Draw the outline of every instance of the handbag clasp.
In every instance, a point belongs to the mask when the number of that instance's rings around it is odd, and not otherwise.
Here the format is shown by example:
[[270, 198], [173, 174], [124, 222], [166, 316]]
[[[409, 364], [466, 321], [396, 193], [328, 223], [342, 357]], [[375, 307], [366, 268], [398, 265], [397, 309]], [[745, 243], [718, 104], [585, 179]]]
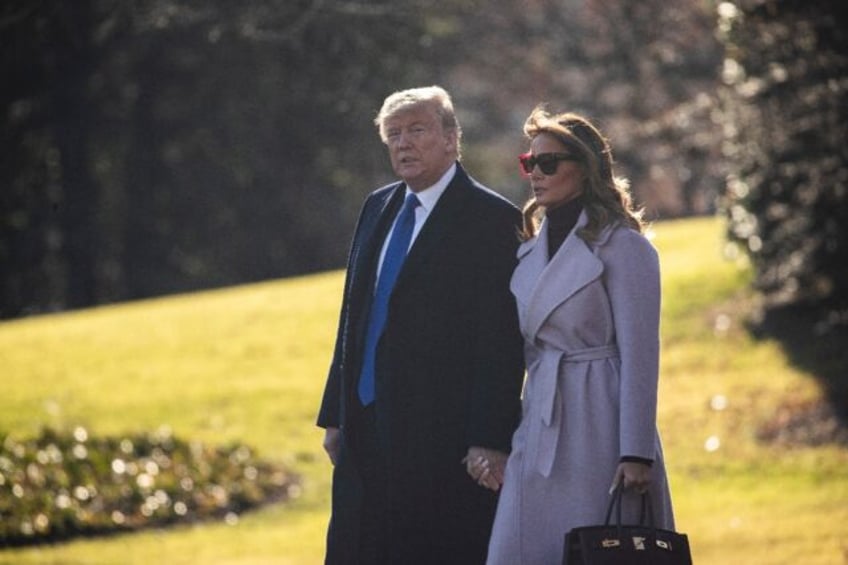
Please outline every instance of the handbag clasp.
[[601, 540], [601, 544], [603, 548], [608, 548], [619, 547], [621, 544], [619, 540], [611, 538]]

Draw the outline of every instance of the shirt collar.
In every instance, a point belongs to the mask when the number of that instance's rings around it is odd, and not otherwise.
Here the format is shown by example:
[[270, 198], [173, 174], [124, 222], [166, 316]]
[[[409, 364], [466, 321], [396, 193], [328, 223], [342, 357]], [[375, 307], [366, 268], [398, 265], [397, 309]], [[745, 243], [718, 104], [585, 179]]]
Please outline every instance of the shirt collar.
[[[428, 213], [432, 211], [439, 199], [446, 189], [455, 174], [457, 167], [455, 161], [435, 184], [420, 191], [415, 193], [421, 205]], [[413, 193], [408, 186], [405, 194]]]

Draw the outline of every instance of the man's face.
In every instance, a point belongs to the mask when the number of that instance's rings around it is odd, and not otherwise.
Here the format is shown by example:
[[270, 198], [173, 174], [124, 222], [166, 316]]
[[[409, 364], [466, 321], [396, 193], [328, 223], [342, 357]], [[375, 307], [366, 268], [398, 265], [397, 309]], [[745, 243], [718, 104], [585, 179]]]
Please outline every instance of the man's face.
[[434, 185], [456, 159], [456, 130], [445, 131], [434, 109], [429, 104], [421, 104], [411, 108], [403, 110], [385, 120], [384, 128], [391, 161], [394, 171], [404, 180], [411, 190], [418, 191]]

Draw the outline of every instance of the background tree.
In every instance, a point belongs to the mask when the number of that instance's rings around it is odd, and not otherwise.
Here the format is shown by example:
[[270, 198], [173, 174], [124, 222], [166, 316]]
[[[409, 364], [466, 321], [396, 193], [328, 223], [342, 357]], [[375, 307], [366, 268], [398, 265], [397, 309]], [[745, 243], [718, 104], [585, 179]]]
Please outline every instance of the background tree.
[[[416, 41], [423, 33], [413, 8], [344, 3], [261, 0], [240, 4], [151, 0], [135, 2], [7, 3], [0, 18], [3, 43], [3, 147], [2, 182], [11, 189], [3, 194], [0, 254], [4, 270], [0, 316], [87, 305], [314, 271], [341, 264], [361, 195], [386, 166], [370, 120], [376, 103], [394, 87], [427, 75], [430, 50]], [[411, 43], [395, 41], [397, 33], [414, 39]]]
[[549, 101], [551, 108], [579, 110], [599, 120], [614, 141], [620, 165], [654, 218], [711, 212], [721, 170], [714, 159], [718, 143], [711, 115], [721, 50], [713, 35], [714, 11], [710, 3], [693, 0], [673, 4], [647, 0], [636, 5], [578, 0], [489, 1], [449, 0], [435, 8], [423, 0], [380, 3], [348, 0], [249, 0], [245, 2], [153, 0], [15, 1], [0, 7], [0, 184], [5, 188], [0, 196], [0, 318], [266, 279], [343, 266], [352, 227], [365, 192], [394, 178], [371, 121], [384, 97], [395, 89], [424, 84], [443, 84], [454, 94], [466, 135], [464, 157], [474, 174], [518, 203], [525, 199], [526, 184], [517, 174], [515, 155], [526, 148], [520, 125], [535, 104]]
[[723, 68], [725, 151], [731, 168], [725, 196], [730, 238], [740, 243], [751, 259], [755, 270], [755, 285], [764, 298], [759, 330], [782, 338], [797, 361], [817, 367], [843, 415], [848, 416], [848, 381], [845, 377], [844, 339], [848, 333], [848, 116], [848, 19], [836, 0], [812, 3], [787, 0], [749, 0], [720, 4], [720, 31], [728, 49]]
[[768, 305], [802, 303], [813, 307], [822, 315], [820, 331], [844, 323], [848, 303], [848, 205], [848, 149], [845, 142], [848, 137], [848, 19], [839, 15], [836, 2], [811, 3], [773, 0], [724, 5], [722, 24], [729, 50], [722, 75], [727, 85], [725, 130], [728, 135], [727, 154], [733, 165], [727, 193], [731, 237], [743, 244], [756, 268], [757, 286], [768, 299]]
[[[481, 132], [472, 131], [475, 144], [469, 156], [474, 159], [474, 170], [482, 170], [518, 202], [525, 198], [524, 187], [516, 175], [515, 155], [527, 148], [520, 132], [524, 120], [536, 103], [545, 103], [553, 110], [572, 110], [585, 113], [599, 123], [612, 140], [620, 171], [631, 179], [634, 191], [653, 219], [713, 212], [723, 177], [719, 152], [721, 132], [712, 117], [717, 106], [716, 85], [723, 51], [715, 36], [715, 9], [712, 3], [693, 0], [671, 3], [649, 0], [637, 3], [619, 2], [540, 0], [519, 3], [496, 0], [484, 14], [463, 19], [464, 30], [476, 40], [456, 47], [468, 55], [457, 62], [453, 76], [464, 99], [473, 99], [471, 124], [490, 123], [494, 126]], [[492, 158], [498, 154], [509, 155], [509, 159]]]

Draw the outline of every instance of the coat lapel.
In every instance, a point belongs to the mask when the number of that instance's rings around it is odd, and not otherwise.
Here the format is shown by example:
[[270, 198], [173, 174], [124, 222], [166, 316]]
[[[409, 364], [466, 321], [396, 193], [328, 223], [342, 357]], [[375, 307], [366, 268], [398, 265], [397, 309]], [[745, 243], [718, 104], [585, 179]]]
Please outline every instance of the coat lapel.
[[373, 290], [377, 260], [384, 240], [387, 233], [403, 199], [405, 186], [402, 182], [395, 187], [379, 196], [380, 200], [369, 215], [363, 218], [362, 234], [356, 246], [352, 260], [354, 276], [353, 286], [359, 289], [365, 288]]
[[412, 246], [399, 274], [393, 293], [399, 291], [410, 281], [416, 278], [415, 273], [424, 268], [434, 252], [440, 248], [445, 237], [450, 234], [454, 226], [460, 225], [461, 215], [471, 181], [458, 163], [454, 177], [439, 199], [435, 207], [430, 214]]
[[[540, 230], [535, 237], [523, 242], [518, 248], [517, 255], [519, 262], [510, 281], [510, 289], [516, 297], [520, 307], [527, 304], [531, 299], [539, 278], [547, 263], [546, 251], [547, 247], [547, 230]], [[525, 312], [522, 312], [523, 321]]]
[[[397, 186], [379, 195], [379, 201], [369, 208], [369, 212], [363, 215], [358, 237], [352, 250], [350, 294], [347, 301], [349, 305], [348, 315], [349, 331], [347, 335], [349, 350], [357, 355], [361, 349], [360, 344], [363, 340], [374, 291], [377, 262], [383, 241], [402, 202], [405, 189], [404, 183], [399, 183]], [[351, 366], [358, 366], [358, 356], [351, 360]]]
[[590, 247], [575, 233], [589, 220], [583, 211], [575, 227], [549, 262], [547, 260], [547, 219], [543, 222], [537, 240], [519, 266], [522, 271], [517, 287], [523, 285], [525, 290], [531, 286], [526, 303], [526, 311], [523, 317], [526, 335], [534, 339], [539, 330], [553, 310], [573, 296], [579, 290], [591, 282], [599, 278], [603, 272], [603, 263], [595, 255]]

